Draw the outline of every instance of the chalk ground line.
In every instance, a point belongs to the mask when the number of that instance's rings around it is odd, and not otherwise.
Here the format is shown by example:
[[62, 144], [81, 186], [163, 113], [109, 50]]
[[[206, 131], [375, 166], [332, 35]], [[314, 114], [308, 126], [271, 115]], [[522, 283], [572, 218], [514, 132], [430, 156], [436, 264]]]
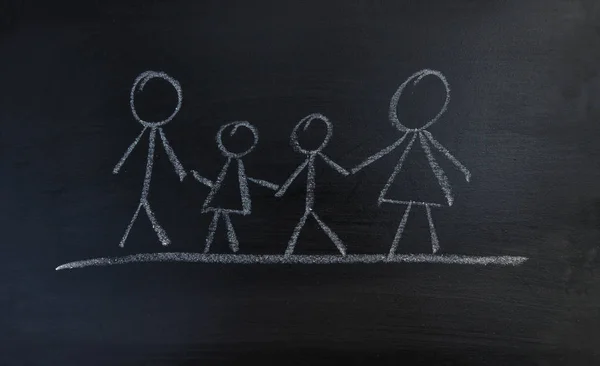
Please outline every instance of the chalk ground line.
[[201, 263], [232, 264], [368, 264], [381, 263], [385, 264], [394, 263], [431, 263], [444, 264], [517, 266], [527, 261], [528, 257], [518, 256], [484, 256], [441, 254], [398, 254], [390, 256], [383, 254], [356, 254], [343, 256], [338, 254], [326, 255], [287, 255], [281, 254], [253, 255], [243, 254], [207, 254], [191, 252], [160, 252], [158, 253], [144, 253], [115, 257], [105, 257], [76, 261], [63, 264], [57, 267], [56, 270], [72, 269], [97, 266], [107, 266], [139, 262], [178, 262]]

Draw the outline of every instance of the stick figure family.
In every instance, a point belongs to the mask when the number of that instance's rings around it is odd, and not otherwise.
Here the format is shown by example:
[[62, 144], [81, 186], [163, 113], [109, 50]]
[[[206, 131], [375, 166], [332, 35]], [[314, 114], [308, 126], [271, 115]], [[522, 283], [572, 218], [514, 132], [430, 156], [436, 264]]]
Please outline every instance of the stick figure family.
[[[357, 166], [349, 171], [332, 160], [323, 151], [332, 137], [333, 125], [326, 116], [317, 113], [306, 116], [292, 130], [290, 141], [293, 150], [307, 157], [281, 186], [267, 181], [247, 176], [242, 158], [251, 152], [258, 144], [258, 132], [256, 127], [245, 121], [232, 122], [221, 126], [216, 135], [217, 147], [226, 160], [220, 172], [214, 181], [203, 176], [195, 170], [190, 171], [196, 180], [210, 189], [202, 207], [202, 213], [212, 213], [213, 217], [208, 229], [204, 252], [209, 253], [219, 221], [224, 221], [230, 248], [234, 253], [239, 251], [239, 241], [235, 232], [231, 216], [236, 215], [246, 216], [251, 214], [252, 205], [249, 182], [274, 191], [276, 197], [282, 197], [295, 179], [305, 170], [307, 170], [305, 210], [294, 229], [285, 251], [285, 256], [292, 256], [300, 233], [309, 218], [313, 218], [330, 239], [342, 256], [346, 256], [346, 247], [338, 236], [319, 216], [314, 210], [316, 181], [315, 164], [319, 159], [344, 176], [356, 173], [386, 155], [391, 153], [407, 140], [408, 141], [378, 199], [378, 206], [384, 203], [407, 206], [405, 210], [387, 256], [392, 257], [396, 252], [411, 210], [413, 206], [423, 206], [428, 220], [431, 239], [431, 248], [434, 255], [440, 248], [431, 212], [431, 207], [442, 207], [443, 203], [408, 200], [404, 201], [388, 198], [388, 191], [402, 171], [403, 165], [417, 138], [449, 207], [453, 204], [452, 189], [444, 170], [439, 166], [433, 152], [433, 148], [443, 155], [463, 173], [467, 182], [470, 180], [470, 173], [427, 129], [440, 118], [447, 108], [450, 98], [450, 89], [447, 80], [439, 71], [424, 69], [413, 74], [400, 86], [391, 99], [389, 113], [389, 119], [399, 132], [403, 134], [396, 142], [373, 155]], [[130, 106], [134, 117], [144, 128], [128, 148], [114, 168], [113, 173], [117, 174], [133, 150], [149, 129], [149, 143], [144, 181], [139, 203], [123, 236], [119, 245], [123, 247], [142, 208], [150, 221], [154, 230], [163, 246], [170, 245], [170, 240], [165, 230], [159, 223], [150, 204], [149, 195], [155, 152], [157, 133], [169, 159], [181, 181], [186, 177], [187, 173], [168, 141], [163, 128], [167, 124], [178, 114], [182, 104], [182, 90], [179, 82], [164, 72], [146, 71], [139, 75], [135, 80], [130, 93]], [[437, 77], [444, 85], [446, 96], [443, 106], [437, 115], [419, 128], [408, 128], [399, 121], [397, 113], [398, 102], [407, 85], [419, 83], [426, 76]], [[135, 107], [136, 93], [143, 90], [148, 81], [155, 78], [162, 79], [170, 83], [177, 93], [177, 105], [169, 117], [161, 121], [146, 121], [140, 118]], [[305, 130], [314, 122], [323, 123], [326, 128], [326, 134], [320, 146], [314, 149], [307, 149], [299, 142], [298, 133], [300, 129]], [[223, 194], [221, 188], [225, 178], [232, 179], [231, 175], [237, 175], [240, 195], [239, 204], [233, 207], [222, 207], [215, 198]], [[253, 143], [246, 151], [234, 153], [226, 147], [223, 141], [223, 134], [228, 133], [231, 137], [241, 128], [249, 130], [253, 137]]]

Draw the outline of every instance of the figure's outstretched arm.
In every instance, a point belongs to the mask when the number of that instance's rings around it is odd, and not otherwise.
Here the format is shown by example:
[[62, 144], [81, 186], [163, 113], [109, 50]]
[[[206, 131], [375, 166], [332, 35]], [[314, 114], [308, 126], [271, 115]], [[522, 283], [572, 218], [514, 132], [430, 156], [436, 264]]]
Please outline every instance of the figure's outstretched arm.
[[148, 127], [144, 127], [141, 132], [127, 149], [124, 154], [120, 160], [115, 166], [113, 170], [113, 174], [118, 174], [121, 168], [131, 153], [139, 142], [141, 138], [145, 132], [147, 128]]
[[170, 145], [164, 133], [162, 128], [159, 128], [160, 137], [163, 143], [163, 146], [168, 156], [170, 161], [172, 164], [181, 181], [184, 179], [187, 174], [184, 169], [181, 163], [177, 157], [174, 151]]
[[308, 164], [309, 163], [309, 159], [305, 159], [307, 160], [299, 166], [286, 181], [279, 189], [275, 194], [276, 197], [280, 197], [283, 196], [291, 184], [295, 179]]
[[408, 132], [406, 132], [403, 136], [391, 145], [385, 148], [379, 152], [369, 157], [365, 161], [354, 168], [350, 170], [352, 174], [356, 173], [365, 167], [376, 161], [382, 157], [393, 151], [395, 149], [407, 138]]
[[248, 180], [254, 183], [275, 191], [279, 190], [279, 186], [275, 184], [264, 180], [248, 177]]
[[197, 171], [193, 170], [191, 170], [191, 172], [194, 178], [199, 182], [211, 188], [213, 187], [214, 183], [208, 179], [201, 176]]
[[334, 169], [344, 176], [348, 176], [350, 173], [344, 168], [332, 160], [327, 156], [319, 151], [319, 156], [329, 165]]
[[436, 140], [430, 132], [426, 131], [421, 132], [426, 136], [433, 146], [441, 152], [461, 171], [465, 176], [466, 181], [469, 182], [471, 175], [470, 171], [461, 163], [440, 143]]

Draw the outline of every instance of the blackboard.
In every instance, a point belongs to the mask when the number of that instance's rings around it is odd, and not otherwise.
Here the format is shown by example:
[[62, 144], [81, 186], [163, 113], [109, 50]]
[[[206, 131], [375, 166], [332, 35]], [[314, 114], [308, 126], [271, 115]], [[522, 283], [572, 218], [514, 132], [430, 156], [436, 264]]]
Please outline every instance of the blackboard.
[[[594, 0], [456, 1], [88, 1], [5, 1], [0, 2], [0, 227], [2, 231], [0, 326], [3, 344], [0, 365], [67, 365], [326, 364], [598, 364], [600, 338], [598, 259], [600, 212], [599, 82], [600, 8]], [[154, 145], [151, 179], [146, 175], [150, 145]], [[139, 212], [126, 240], [123, 235], [137, 208]], [[304, 224], [291, 250], [290, 239], [298, 224]], [[299, 167], [304, 169], [288, 187], [284, 183]], [[222, 188], [210, 203], [204, 203], [216, 185]], [[205, 255], [210, 228], [216, 227], [210, 247]], [[316, 153], [327, 134], [330, 122], [330, 142]], [[381, 194], [395, 169], [398, 178]], [[225, 164], [230, 164], [221, 185], [218, 178]], [[152, 182], [144, 196], [143, 181]], [[422, 152], [413, 156], [409, 144]], [[296, 125], [297, 139], [289, 139]]]

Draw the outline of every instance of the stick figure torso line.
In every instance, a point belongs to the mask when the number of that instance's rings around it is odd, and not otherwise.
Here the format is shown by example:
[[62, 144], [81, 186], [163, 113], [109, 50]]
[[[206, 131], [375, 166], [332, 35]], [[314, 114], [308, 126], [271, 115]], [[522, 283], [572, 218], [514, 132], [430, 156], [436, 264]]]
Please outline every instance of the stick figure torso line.
[[[400, 240], [412, 206], [424, 206], [428, 220], [430, 230], [432, 250], [434, 254], [440, 249], [438, 237], [434, 225], [431, 213], [431, 207], [441, 207], [441, 204], [432, 202], [404, 201], [390, 199], [387, 195], [388, 191], [398, 175], [402, 171], [403, 165], [417, 138], [426, 156], [431, 169], [435, 176], [449, 206], [452, 206], [454, 199], [449, 181], [444, 171], [439, 165], [433, 154], [430, 144], [455, 165], [465, 176], [466, 181], [470, 181], [470, 172], [444, 147], [439, 143], [427, 129], [440, 118], [447, 108], [450, 98], [450, 89], [447, 80], [439, 71], [424, 69], [410, 76], [398, 89], [393, 96], [390, 102], [389, 118], [392, 123], [400, 132], [404, 132], [404, 135], [391, 145], [368, 158], [351, 171], [355, 173], [393, 151], [408, 139], [408, 143], [379, 195], [378, 200], [379, 205], [384, 203], [405, 205], [407, 206], [395, 236], [389, 252], [390, 257], [394, 255]], [[408, 128], [399, 121], [397, 114], [398, 102], [406, 86], [411, 82], [415, 85], [425, 77], [430, 75], [436, 77], [442, 82], [446, 92], [446, 99], [439, 113], [432, 119], [419, 128]]]
[[[350, 173], [321, 152], [329, 141], [332, 135], [332, 124], [326, 117], [320, 114], [311, 114], [300, 121], [294, 128], [291, 135], [290, 142], [294, 150], [307, 156], [306, 160], [298, 167], [281, 187], [276, 194], [277, 198], [283, 196], [288, 188], [301, 172], [306, 168], [307, 170], [307, 183], [305, 205], [305, 211], [293, 232], [285, 252], [286, 256], [292, 255], [300, 233], [305, 224], [308, 217], [312, 216], [334, 244], [343, 256], [346, 254], [346, 249], [340, 238], [329, 228], [313, 210], [315, 198], [315, 189], [316, 185], [315, 176], [315, 166], [316, 158], [320, 157], [329, 165], [341, 174], [346, 176]], [[326, 124], [327, 133], [321, 145], [317, 148], [313, 150], [307, 150], [301, 147], [298, 141], [298, 130], [302, 125], [304, 130], [309, 127], [313, 120], [319, 120]]]
[[[233, 252], [239, 251], [239, 243], [230, 216], [232, 214], [243, 215], [247, 215], [251, 214], [251, 197], [248, 185], [248, 181], [262, 186], [272, 190], [277, 190], [279, 186], [264, 180], [248, 177], [247, 176], [242, 158], [253, 150], [258, 142], [258, 130], [248, 122], [242, 121], [240, 122], [234, 122], [221, 126], [217, 134], [216, 139], [218, 147], [222, 154], [227, 158], [226, 162], [217, 177], [214, 183], [208, 179], [202, 176], [196, 171], [191, 171], [197, 181], [209, 187], [210, 191], [203, 204], [202, 211], [204, 213], [213, 212], [213, 218], [209, 227], [209, 231], [207, 237], [204, 252], [208, 253], [216, 231], [218, 223], [220, 217], [223, 217], [227, 228], [227, 235], [230, 247]], [[223, 183], [227, 175], [234, 165], [237, 167], [233, 174], [237, 173], [241, 203], [240, 207], [227, 208], [215, 205], [215, 197], [219, 194]], [[230, 136], [233, 136], [239, 127], [244, 127], [251, 131], [254, 140], [252, 145], [246, 151], [239, 153], [234, 153], [227, 149], [223, 143], [222, 136], [226, 129], [231, 128]]]
[[[159, 134], [164, 148], [173, 166], [181, 181], [185, 178], [186, 174], [185, 170], [172, 149], [166, 137], [162, 127], [171, 121], [176, 115], [181, 108], [182, 100], [182, 91], [179, 83], [174, 79], [163, 72], [147, 71], [139, 75], [134, 82], [130, 95], [130, 106], [134, 117], [143, 127], [142, 131], [128, 148], [120, 160], [113, 169], [113, 174], [118, 174], [121, 168], [142, 137], [149, 128], [149, 144], [147, 158], [145, 175], [139, 204], [120, 242], [119, 246], [124, 247], [126, 241], [130, 231], [139, 214], [143, 207], [162, 245], [166, 246], [170, 244], [170, 240], [166, 232], [158, 222], [148, 200], [153, 167], [157, 133]], [[173, 113], [167, 119], [157, 122], [150, 122], [142, 120], [138, 115], [135, 106], [135, 93], [142, 90], [148, 81], [154, 78], [159, 78], [168, 82], [173, 86], [177, 93], [178, 101]]]

